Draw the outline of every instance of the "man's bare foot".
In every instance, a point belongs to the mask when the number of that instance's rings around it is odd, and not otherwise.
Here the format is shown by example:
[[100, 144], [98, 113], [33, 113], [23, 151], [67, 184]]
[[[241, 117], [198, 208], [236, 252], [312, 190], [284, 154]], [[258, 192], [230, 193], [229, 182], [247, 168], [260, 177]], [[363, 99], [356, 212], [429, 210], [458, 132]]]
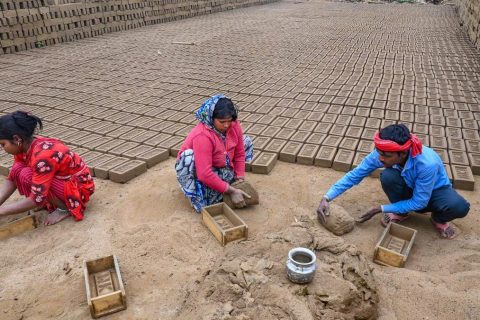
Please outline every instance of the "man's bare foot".
[[434, 226], [439, 233], [440, 237], [446, 239], [453, 239], [458, 236], [458, 232], [448, 223], [440, 224], [442, 223], [436, 223], [432, 218], [431, 221]]
[[70, 211], [58, 208], [52, 212], [48, 214], [46, 220], [44, 221], [44, 225], [47, 226], [55, 224], [69, 217], [70, 215]]

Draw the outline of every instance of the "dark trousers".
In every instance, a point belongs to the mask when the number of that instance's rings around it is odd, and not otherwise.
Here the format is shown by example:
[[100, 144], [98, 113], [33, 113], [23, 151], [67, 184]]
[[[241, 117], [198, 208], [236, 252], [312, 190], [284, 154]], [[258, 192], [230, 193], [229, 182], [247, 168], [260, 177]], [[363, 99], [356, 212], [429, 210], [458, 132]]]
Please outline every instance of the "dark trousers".
[[[466, 216], [470, 208], [470, 204], [450, 186], [446, 186], [433, 190], [431, 197], [426, 207], [417, 211], [420, 213], [431, 212], [432, 219], [438, 223], [445, 223], [458, 218], [462, 218]], [[382, 187], [391, 203], [394, 203], [402, 200], [406, 200], [411, 198], [413, 194], [413, 190], [407, 186], [399, 170], [392, 168], [386, 168], [381, 174], [380, 178]]]

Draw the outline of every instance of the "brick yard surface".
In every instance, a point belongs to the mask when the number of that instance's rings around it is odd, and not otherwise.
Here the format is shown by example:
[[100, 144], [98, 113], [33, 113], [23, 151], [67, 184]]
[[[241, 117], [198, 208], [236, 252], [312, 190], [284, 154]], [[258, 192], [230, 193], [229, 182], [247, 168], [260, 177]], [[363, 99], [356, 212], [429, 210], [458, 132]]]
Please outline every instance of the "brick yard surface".
[[[406, 124], [423, 142], [438, 151], [459, 187], [472, 189], [474, 174], [479, 174], [480, 160], [480, 54], [462, 30], [454, 6], [394, 4], [359, 4], [317, 1], [285, 1], [135, 29], [29, 51], [0, 56], [0, 112], [5, 113], [25, 108], [45, 119], [45, 129], [41, 134], [62, 139], [76, 151], [87, 156], [95, 175], [124, 183], [165, 158], [167, 154], [174, 156], [184, 138], [196, 123], [194, 113], [208, 96], [222, 92], [232, 98], [240, 110], [242, 125], [258, 146], [258, 152], [274, 153], [284, 161], [326, 166], [345, 171], [356, 165], [373, 147], [373, 133], [379, 128], [398, 121]], [[7, 172], [9, 163], [2, 154], [1, 173]], [[272, 159], [263, 157], [271, 168]]]

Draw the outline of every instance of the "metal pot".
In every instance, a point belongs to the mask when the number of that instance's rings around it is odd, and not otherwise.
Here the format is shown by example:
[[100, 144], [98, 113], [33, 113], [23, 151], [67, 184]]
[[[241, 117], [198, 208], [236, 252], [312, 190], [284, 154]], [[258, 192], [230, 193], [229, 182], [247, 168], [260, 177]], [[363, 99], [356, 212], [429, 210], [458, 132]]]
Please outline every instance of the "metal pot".
[[308, 283], [312, 281], [316, 271], [316, 256], [314, 252], [308, 249], [299, 247], [300, 248], [295, 248], [289, 251], [288, 255], [288, 259], [286, 263], [286, 267], [287, 275], [290, 280], [295, 283], [302, 284]]

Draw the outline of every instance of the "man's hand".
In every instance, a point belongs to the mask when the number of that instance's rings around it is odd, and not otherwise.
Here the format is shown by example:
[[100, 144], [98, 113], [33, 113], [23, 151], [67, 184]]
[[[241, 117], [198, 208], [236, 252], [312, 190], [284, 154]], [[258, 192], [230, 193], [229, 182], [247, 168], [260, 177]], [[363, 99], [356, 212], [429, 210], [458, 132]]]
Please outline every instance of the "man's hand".
[[318, 218], [322, 224], [325, 224], [326, 222], [326, 217], [329, 216], [330, 212], [329, 202], [328, 202], [327, 198], [323, 197], [317, 209], [317, 214]]
[[230, 185], [227, 191], [230, 195], [232, 201], [236, 208], [242, 208], [246, 206], [245, 199], [246, 198], [251, 198], [251, 196], [247, 194], [247, 193], [240, 189], [235, 188], [231, 186]]
[[376, 208], [372, 208], [363, 215], [358, 219], [357, 218], [356, 222], [362, 223], [369, 220], [375, 216], [377, 214], [382, 212], [382, 211], [381, 207], [374, 207]]

